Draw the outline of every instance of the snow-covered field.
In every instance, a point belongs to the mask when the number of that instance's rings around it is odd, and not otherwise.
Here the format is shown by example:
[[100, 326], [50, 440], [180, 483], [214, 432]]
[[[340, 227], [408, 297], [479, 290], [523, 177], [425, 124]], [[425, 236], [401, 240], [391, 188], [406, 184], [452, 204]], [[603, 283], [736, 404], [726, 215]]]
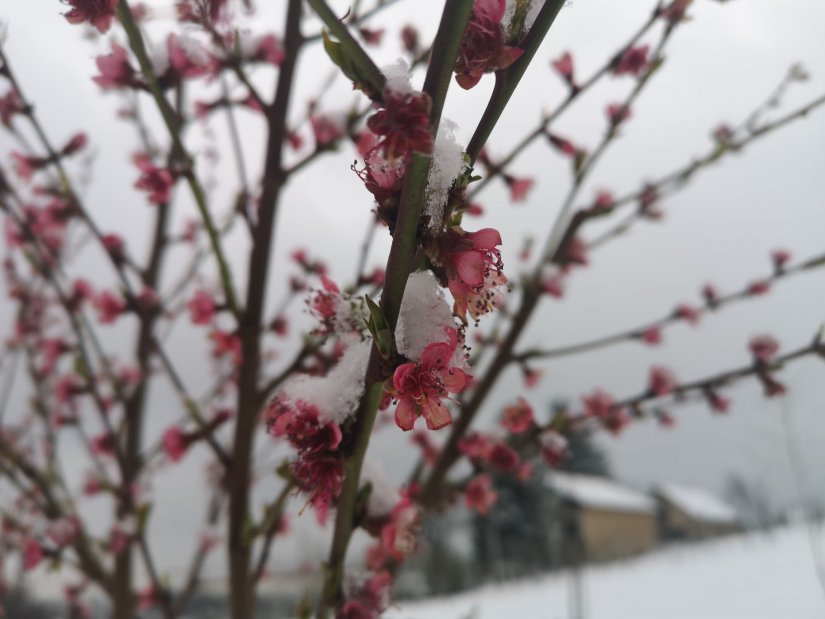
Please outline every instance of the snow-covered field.
[[[626, 562], [588, 568], [584, 573], [585, 619], [825, 619], [825, 595], [816, 578], [805, 529], [800, 525], [777, 530], [768, 536], [754, 534], [694, 545], [674, 547]], [[399, 604], [385, 615], [392, 619], [567, 619], [570, 578], [566, 572], [535, 579], [487, 587], [459, 595], [420, 602]], [[825, 536], [819, 535], [819, 544], [825, 544]]]

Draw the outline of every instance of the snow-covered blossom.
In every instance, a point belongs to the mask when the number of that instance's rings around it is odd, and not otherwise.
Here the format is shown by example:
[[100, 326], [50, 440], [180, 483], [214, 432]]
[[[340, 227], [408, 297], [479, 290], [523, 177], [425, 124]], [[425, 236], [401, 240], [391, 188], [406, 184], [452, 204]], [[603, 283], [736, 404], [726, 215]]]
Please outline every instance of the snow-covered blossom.
[[328, 511], [340, 494], [344, 473], [344, 460], [338, 449], [342, 439], [342, 434], [338, 424], [323, 417], [316, 406], [301, 400], [290, 402], [277, 398], [270, 403], [265, 414], [269, 433], [277, 437], [286, 437], [299, 454], [291, 466], [293, 474], [303, 490], [309, 494], [309, 501], [315, 509], [319, 522], [324, 523], [328, 515]]
[[429, 224], [432, 229], [440, 230], [443, 225], [444, 213], [449, 191], [455, 180], [463, 171], [466, 165], [463, 147], [455, 139], [455, 124], [444, 118], [439, 127], [433, 150], [433, 154], [428, 179], [426, 192], [426, 213], [429, 217]]
[[539, 443], [542, 455], [546, 463], [552, 467], [556, 466], [568, 456], [568, 442], [566, 438], [557, 432], [552, 430], [545, 430], [539, 437]]
[[[449, 342], [451, 331], [456, 329], [456, 322], [443, 292], [434, 276], [428, 271], [411, 273], [408, 279], [399, 313], [395, 336], [397, 351], [408, 359], [415, 361], [420, 359], [425, 348], [433, 342]], [[457, 364], [461, 359], [453, 359]], [[459, 356], [461, 351], [457, 349]]]
[[342, 423], [355, 412], [364, 392], [364, 378], [371, 348], [371, 340], [354, 342], [348, 346], [335, 366], [324, 377], [306, 374], [295, 374], [282, 386], [280, 397], [284, 400], [290, 402], [302, 401], [315, 407], [324, 418]]
[[395, 421], [402, 430], [411, 430], [417, 418], [423, 416], [429, 429], [437, 430], [451, 423], [451, 415], [441, 399], [448, 398], [450, 393], [459, 393], [466, 387], [469, 377], [463, 370], [452, 365], [455, 351], [458, 345], [458, 335], [454, 330], [450, 342], [436, 342], [428, 345], [423, 351], [419, 362], [411, 362], [400, 365], [395, 371], [388, 389], [398, 401], [395, 413]]

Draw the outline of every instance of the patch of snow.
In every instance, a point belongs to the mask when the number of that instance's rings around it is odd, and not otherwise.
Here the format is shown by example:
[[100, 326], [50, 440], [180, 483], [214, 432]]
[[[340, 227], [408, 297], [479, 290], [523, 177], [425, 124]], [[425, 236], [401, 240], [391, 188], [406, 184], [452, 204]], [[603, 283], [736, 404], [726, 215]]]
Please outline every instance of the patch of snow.
[[210, 61], [209, 53], [206, 47], [198, 40], [187, 33], [183, 33], [178, 38], [178, 43], [183, 50], [188, 59], [195, 64], [199, 66], [207, 65]]
[[[581, 574], [588, 618], [596, 619], [775, 619], [779, 618], [814, 619], [825, 617], [825, 602], [812, 565], [804, 526], [774, 530], [770, 535], [756, 534], [730, 537], [716, 541], [673, 547], [631, 560], [584, 568]], [[488, 586], [457, 595], [413, 603], [398, 602], [385, 616], [389, 619], [454, 619], [465, 617], [476, 619], [497, 619], [504, 617], [538, 619], [563, 619], [569, 616], [570, 572], [562, 571], [528, 580]], [[825, 543], [820, 534], [819, 543]]]
[[430, 219], [430, 227], [434, 229], [440, 229], [449, 190], [457, 177], [461, 174], [465, 167], [464, 148], [456, 142], [455, 131], [457, 127], [455, 123], [445, 118], [441, 121], [434, 145], [431, 165], [428, 178], [426, 212]]
[[656, 487], [656, 492], [666, 500], [696, 520], [715, 523], [735, 523], [739, 521], [738, 514], [734, 509], [719, 498], [703, 489], [673, 484], [663, 484]]
[[324, 417], [339, 424], [348, 419], [356, 410], [364, 391], [364, 380], [372, 342], [369, 340], [353, 343], [346, 349], [338, 363], [324, 377], [305, 374], [297, 375], [287, 381], [281, 391], [281, 395], [288, 401], [302, 400], [317, 407]]
[[369, 483], [371, 484], [371, 491], [367, 501], [367, 514], [371, 517], [381, 517], [389, 514], [402, 498], [396, 487], [389, 479], [383, 469], [376, 460], [367, 457], [364, 461], [362, 469], [360, 482], [362, 487]]
[[598, 509], [603, 509], [630, 512], [648, 513], [653, 514], [656, 510], [655, 501], [647, 495], [604, 478], [586, 475], [574, 474], [551, 471], [546, 476], [547, 483], [557, 494], [582, 506]]
[[386, 88], [391, 91], [403, 94], [408, 94], [413, 91], [410, 79], [410, 67], [404, 59], [400, 58], [391, 64], [380, 68], [386, 80]]
[[[412, 273], [408, 279], [400, 310], [395, 336], [397, 349], [402, 355], [414, 361], [418, 361], [427, 345], [436, 342], [445, 342], [449, 340], [447, 329], [456, 329], [456, 323], [451, 309], [442, 290], [434, 276], [428, 271]], [[456, 351], [462, 351], [460, 347]]]

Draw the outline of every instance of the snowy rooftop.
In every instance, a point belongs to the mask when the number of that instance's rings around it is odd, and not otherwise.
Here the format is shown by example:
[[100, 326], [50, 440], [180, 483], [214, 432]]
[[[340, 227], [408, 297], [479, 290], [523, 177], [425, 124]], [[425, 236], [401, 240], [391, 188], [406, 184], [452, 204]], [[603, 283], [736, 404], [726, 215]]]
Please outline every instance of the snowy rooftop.
[[707, 522], [720, 523], [734, 523], [739, 521], [739, 517], [734, 509], [716, 496], [702, 489], [693, 487], [673, 484], [662, 484], [655, 489], [658, 494], [694, 519]]
[[547, 485], [563, 497], [585, 507], [628, 512], [655, 513], [655, 501], [645, 494], [621, 485], [605, 478], [576, 474], [564, 473], [553, 471], [546, 476]]

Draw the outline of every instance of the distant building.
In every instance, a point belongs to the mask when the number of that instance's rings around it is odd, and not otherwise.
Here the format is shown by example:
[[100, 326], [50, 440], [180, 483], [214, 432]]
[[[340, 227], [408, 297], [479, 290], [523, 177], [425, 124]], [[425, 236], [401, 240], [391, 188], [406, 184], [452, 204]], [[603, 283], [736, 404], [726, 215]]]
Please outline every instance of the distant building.
[[736, 511], [729, 505], [713, 494], [700, 488], [670, 484], [662, 484], [654, 489], [653, 495], [658, 503], [658, 513], [660, 530], [662, 539], [669, 540], [681, 539], [690, 540], [702, 539], [727, 534], [741, 530], [741, 521]]
[[654, 547], [658, 539], [656, 503], [651, 497], [605, 478], [552, 471], [547, 476], [546, 483], [559, 499], [560, 505], [564, 563], [573, 565], [589, 561], [602, 561], [623, 558], [642, 553]]

